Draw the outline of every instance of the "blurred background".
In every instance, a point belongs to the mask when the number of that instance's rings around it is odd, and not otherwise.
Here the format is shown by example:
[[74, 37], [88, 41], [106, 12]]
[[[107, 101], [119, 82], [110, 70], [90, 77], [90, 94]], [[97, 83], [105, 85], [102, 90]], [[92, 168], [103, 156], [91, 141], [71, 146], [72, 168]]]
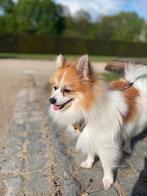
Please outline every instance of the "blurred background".
[[85, 0], [76, 0], [72, 1], [68, 0], [0, 0], [0, 52], [36, 53], [51, 54], [65, 53], [66, 54], [76, 54], [87, 53], [95, 55], [131, 56], [146, 56], [147, 46], [147, 0]]

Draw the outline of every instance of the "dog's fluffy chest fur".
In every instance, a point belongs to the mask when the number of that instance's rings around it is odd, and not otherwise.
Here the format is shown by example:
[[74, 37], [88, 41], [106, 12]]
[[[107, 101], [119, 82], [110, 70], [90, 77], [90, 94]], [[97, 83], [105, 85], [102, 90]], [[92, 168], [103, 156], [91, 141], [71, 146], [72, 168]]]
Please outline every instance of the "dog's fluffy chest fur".
[[101, 148], [106, 148], [115, 147], [115, 145], [118, 145], [116, 138], [116, 137], [118, 133], [117, 132], [120, 128], [120, 127], [123, 123], [122, 115], [124, 115], [127, 111], [127, 106], [121, 92], [117, 91], [109, 91], [104, 98], [101, 103], [96, 103], [93, 107], [89, 112], [83, 112], [85, 118], [87, 122], [86, 126], [80, 135], [77, 144], [77, 149], [79, 149], [83, 152], [91, 151], [97, 154], [98, 150]]

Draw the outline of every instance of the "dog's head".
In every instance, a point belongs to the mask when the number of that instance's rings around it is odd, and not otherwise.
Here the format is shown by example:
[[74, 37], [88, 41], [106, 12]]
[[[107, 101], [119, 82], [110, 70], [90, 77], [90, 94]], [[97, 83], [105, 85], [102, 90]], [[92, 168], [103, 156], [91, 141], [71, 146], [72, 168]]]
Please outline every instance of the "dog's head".
[[52, 86], [52, 92], [51, 96], [49, 100], [51, 104], [51, 106], [55, 112], [60, 112], [65, 111], [72, 107], [72, 106], [76, 107], [80, 107], [82, 106], [86, 108], [88, 108], [93, 99], [92, 94], [92, 85], [94, 81], [94, 76], [93, 71], [88, 59], [88, 55], [85, 55], [80, 58], [76, 63], [70, 63], [66, 62], [66, 61], [62, 55], [59, 55], [56, 61], [57, 69], [50, 81]]

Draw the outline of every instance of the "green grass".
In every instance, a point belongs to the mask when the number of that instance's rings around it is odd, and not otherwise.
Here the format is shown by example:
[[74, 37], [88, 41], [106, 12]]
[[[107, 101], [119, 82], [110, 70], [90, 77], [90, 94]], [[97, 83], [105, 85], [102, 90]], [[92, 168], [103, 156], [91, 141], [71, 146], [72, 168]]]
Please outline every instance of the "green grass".
[[121, 76], [120, 74], [112, 72], [108, 73], [103, 73], [102, 75], [103, 79], [107, 81], [108, 82], [110, 82], [114, 80], [118, 80]]
[[[55, 54], [38, 54], [22, 53], [6, 53], [0, 52], [0, 58], [8, 58], [23, 59], [40, 60], [56, 60], [54, 59], [58, 56]], [[105, 56], [93, 55], [89, 55], [89, 57], [91, 61], [104, 62], [110, 61], [115, 57], [111, 56]], [[73, 60], [78, 58], [83, 54], [79, 55], [74, 55], [72, 54], [68, 55], [70, 54], [66, 55], [67, 54], [63, 55], [68, 59], [69, 59]], [[140, 57], [138, 58], [134, 58], [132, 59], [147, 61], [147, 57]]]
[[[58, 56], [55, 54], [30, 54], [14, 53], [0, 53], [0, 58], [8, 58], [23, 59], [39, 60], [53, 60]], [[95, 61], [99, 61], [99, 62], [101, 61], [105, 62], [103, 61], [109, 61], [113, 58], [110, 56], [96, 56], [90, 55], [90, 60]], [[81, 56], [79, 55], [65, 55], [65, 58], [73, 60], [78, 58]]]
[[9, 58], [20, 59], [24, 59], [39, 60], [53, 60], [55, 57], [55, 55], [40, 54], [30, 54], [16, 53], [0, 53], [0, 58]]
[[[90, 62], [91, 61], [104, 62], [111, 61], [113, 57], [111, 56], [102, 56], [96, 55], [98, 56], [94, 55], [89, 55]], [[73, 59], [73, 60], [78, 58], [82, 55], [66, 55], [64, 56], [68, 59]]]

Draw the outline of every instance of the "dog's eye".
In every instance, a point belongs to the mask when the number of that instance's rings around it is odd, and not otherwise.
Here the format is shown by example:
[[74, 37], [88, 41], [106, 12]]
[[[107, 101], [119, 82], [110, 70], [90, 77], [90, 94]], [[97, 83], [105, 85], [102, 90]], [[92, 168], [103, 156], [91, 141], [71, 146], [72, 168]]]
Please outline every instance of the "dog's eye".
[[56, 90], [59, 88], [56, 86], [53, 87], [55, 91]]
[[69, 89], [64, 89], [63, 91], [66, 93], [70, 93], [72, 91]]

